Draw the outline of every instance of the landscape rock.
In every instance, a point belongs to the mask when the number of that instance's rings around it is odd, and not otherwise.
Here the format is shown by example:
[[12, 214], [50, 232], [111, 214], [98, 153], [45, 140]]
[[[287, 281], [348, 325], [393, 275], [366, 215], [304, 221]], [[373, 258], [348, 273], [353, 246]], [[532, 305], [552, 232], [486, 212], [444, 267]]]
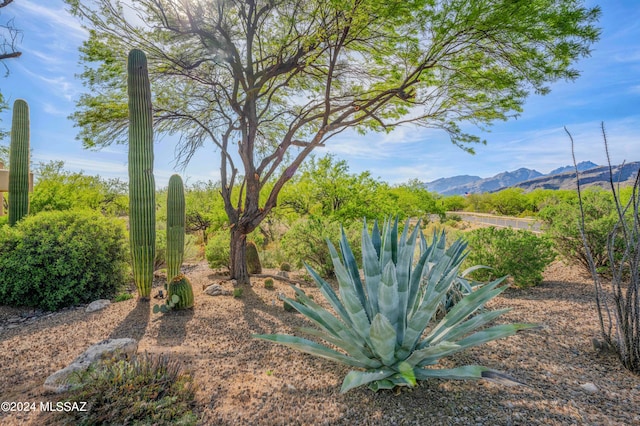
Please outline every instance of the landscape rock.
[[212, 296], [228, 295], [231, 294], [228, 290], [226, 290], [219, 284], [214, 284], [209, 286], [204, 290], [205, 294]]
[[580, 386], [583, 391], [593, 394], [599, 392], [599, 388], [594, 384], [590, 382], [588, 382], [581, 385]]
[[289, 273], [286, 271], [278, 271], [276, 275], [279, 276], [286, 278], [289, 278]]
[[106, 299], [100, 299], [92, 302], [88, 305], [85, 311], [88, 313], [93, 312], [104, 309], [105, 308], [111, 304], [110, 300]]
[[69, 378], [73, 373], [84, 371], [93, 363], [101, 360], [111, 358], [116, 356], [122, 358], [130, 358], [137, 352], [138, 342], [134, 339], [126, 338], [120, 339], [110, 339], [104, 340], [91, 346], [66, 367], [52, 374], [45, 380], [44, 387], [45, 391], [51, 391], [57, 393], [65, 392], [71, 389], [73, 385], [69, 383]]

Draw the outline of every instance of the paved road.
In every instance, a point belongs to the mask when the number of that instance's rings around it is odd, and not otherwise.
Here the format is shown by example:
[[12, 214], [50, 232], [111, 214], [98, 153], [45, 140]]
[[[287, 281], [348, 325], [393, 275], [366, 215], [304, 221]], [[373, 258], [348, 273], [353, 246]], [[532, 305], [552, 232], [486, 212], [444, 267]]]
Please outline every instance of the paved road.
[[484, 226], [509, 227], [516, 229], [521, 229], [528, 230], [535, 233], [542, 233], [541, 226], [542, 225], [540, 221], [533, 219], [529, 219], [505, 216], [498, 216], [480, 213], [462, 212], [447, 212], [447, 214], [454, 214], [460, 216], [463, 220], [474, 223], [480, 224]]

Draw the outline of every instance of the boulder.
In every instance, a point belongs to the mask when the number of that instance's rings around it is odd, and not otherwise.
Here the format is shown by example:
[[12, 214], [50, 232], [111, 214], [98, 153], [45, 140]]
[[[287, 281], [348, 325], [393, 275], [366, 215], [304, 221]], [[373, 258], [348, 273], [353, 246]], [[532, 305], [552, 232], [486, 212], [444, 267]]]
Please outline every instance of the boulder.
[[51, 391], [57, 393], [65, 392], [71, 389], [73, 385], [69, 383], [69, 376], [76, 372], [80, 372], [85, 370], [93, 363], [101, 360], [115, 357], [124, 358], [130, 358], [137, 352], [138, 342], [134, 339], [126, 338], [120, 339], [110, 339], [104, 340], [91, 346], [66, 367], [52, 374], [45, 380], [44, 387], [45, 391]]
[[100, 299], [92, 302], [88, 305], [85, 311], [88, 313], [104, 309], [105, 308], [111, 304], [110, 300], [106, 299]]
[[205, 294], [212, 296], [227, 295], [232, 294], [227, 290], [226, 290], [219, 284], [214, 284], [209, 286], [204, 290]]

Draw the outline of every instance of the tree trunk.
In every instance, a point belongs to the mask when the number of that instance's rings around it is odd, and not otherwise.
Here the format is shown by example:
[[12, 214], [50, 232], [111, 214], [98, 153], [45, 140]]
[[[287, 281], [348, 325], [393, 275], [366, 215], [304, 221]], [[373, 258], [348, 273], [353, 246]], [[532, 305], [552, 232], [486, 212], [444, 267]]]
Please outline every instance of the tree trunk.
[[231, 230], [230, 255], [230, 277], [237, 280], [237, 284], [249, 284], [250, 282], [246, 259], [246, 234], [244, 234], [240, 231], [233, 228]]

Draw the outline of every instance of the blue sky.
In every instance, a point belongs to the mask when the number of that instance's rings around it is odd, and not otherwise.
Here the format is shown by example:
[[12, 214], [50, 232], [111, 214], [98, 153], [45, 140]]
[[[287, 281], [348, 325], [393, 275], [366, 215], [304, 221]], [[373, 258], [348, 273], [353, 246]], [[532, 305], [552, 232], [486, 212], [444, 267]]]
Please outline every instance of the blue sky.
[[[582, 75], [577, 81], [554, 83], [550, 95], [529, 97], [521, 116], [516, 120], [495, 123], [490, 133], [474, 132], [489, 142], [486, 146], [478, 145], [473, 156], [452, 145], [444, 132], [407, 126], [388, 134], [371, 133], [364, 136], [345, 132], [330, 141], [318, 155], [331, 152], [348, 161], [351, 172], [371, 171], [374, 176], [391, 183], [401, 183], [413, 178], [428, 181], [443, 177], [466, 174], [488, 177], [504, 171], [523, 167], [534, 168], [543, 173], [571, 163], [570, 143], [562, 127], [566, 125], [575, 137], [577, 161], [589, 160], [602, 165], [606, 161], [600, 130], [600, 122], [605, 121], [613, 163], [640, 160], [640, 3], [636, 0], [609, 0], [597, 2], [588, 1], [587, 5], [601, 4], [603, 12], [600, 23], [602, 35], [591, 56], [576, 64]], [[127, 155], [125, 146], [113, 146], [97, 151], [84, 150], [75, 137], [78, 131], [67, 117], [74, 111], [75, 102], [84, 89], [75, 75], [80, 73], [78, 47], [87, 36], [78, 21], [67, 13], [62, 0], [16, 0], [11, 5], [2, 9], [1, 23], [14, 16], [16, 26], [23, 30], [22, 57], [5, 61], [11, 73], [3, 78], [0, 74], [0, 88], [10, 106], [17, 97], [28, 100], [31, 111], [31, 144], [34, 163], [63, 160], [66, 169], [106, 177], [127, 178]], [[188, 182], [218, 179], [217, 161], [219, 157], [211, 146], [206, 146], [184, 171], [179, 171]], [[155, 143], [155, 173], [157, 186], [165, 186], [174, 169], [174, 145], [172, 139], [164, 138]], [[11, 123], [10, 110], [0, 114], [1, 125], [7, 129]]]

